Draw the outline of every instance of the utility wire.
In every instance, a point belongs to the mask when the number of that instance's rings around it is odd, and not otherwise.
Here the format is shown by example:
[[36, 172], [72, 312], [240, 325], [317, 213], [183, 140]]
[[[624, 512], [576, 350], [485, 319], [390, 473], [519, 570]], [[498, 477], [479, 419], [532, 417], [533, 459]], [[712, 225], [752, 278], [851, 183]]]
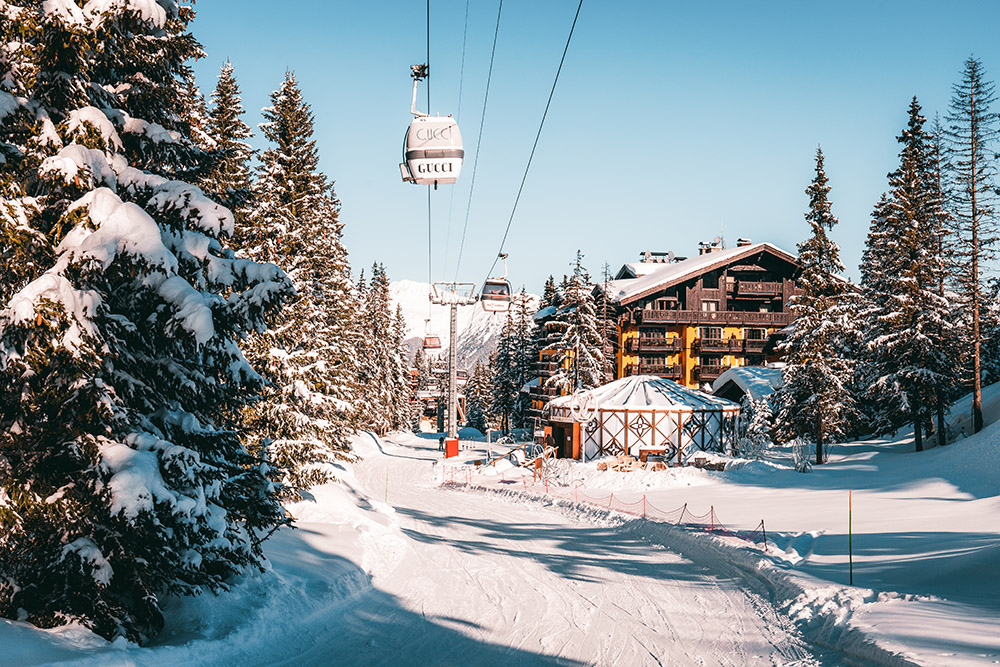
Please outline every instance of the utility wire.
[[503, 250], [525, 183], [540, 137], [567, 53], [584, 0], [580, 0], [578, 6], [554, 80], [536, 136], [515, 200], [498, 252], [487, 274], [486, 279], [490, 277]]
[[[464, 68], [466, 56], [468, 19], [470, 0], [467, 0], [465, 14], [465, 19], [463, 37], [463, 46], [460, 73], [460, 80], [458, 96], [458, 108], [455, 117], [456, 121], [460, 120], [461, 115], [462, 97], [464, 81]], [[450, 231], [452, 219], [453, 207], [456, 188], [450, 188], [448, 220], [447, 225], [445, 250], [444, 255], [446, 259], [449, 255], [450, 241]]]
[[488, 102], [488, 98], [500, 22], [503, 0], [499, 0], [497, 18], [486, 87], [476, 150], [473, 167], [473, 172], [470, 186], [470, 190], [459, 253], [456, 265], [455, 279], [457, 283], [463, 253], [473, 194], [483, 131], [484, 123]]
[[[427, 113], [430, 114], [431, 108], [430, 67], [430, 0], [426, 0], [426, 59], [428, 76], [427, 77]], [[428, 227], [428, 284], [432, 285], [432, 219], [431, 196], [431, 186], [427, 186], [427, 205]], [[430, 299], [428, 301], [428, 320], [426, 324], [430, 326], [430, 320], [432, 317], [432, 309]], [[425, 334], [428, 333], [425, 326]]]

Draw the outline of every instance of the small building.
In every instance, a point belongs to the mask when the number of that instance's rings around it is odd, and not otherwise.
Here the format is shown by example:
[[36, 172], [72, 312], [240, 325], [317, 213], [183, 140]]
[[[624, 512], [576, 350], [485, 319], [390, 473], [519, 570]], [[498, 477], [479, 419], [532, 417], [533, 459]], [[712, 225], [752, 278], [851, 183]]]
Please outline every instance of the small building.
[[604, 456], [627, 454], [637, 457], [652, 453], [663, 456], [667, 461], [683, 463], [700, 451], [727, 453], [733, 450], [740, 407], [736, 403], [685, 387], [671, 380], [651, 375], [640, 375], [623, 378], [592, 390], [596, 405], [596, 414], [590, 422], [582, 423], [574, 417], [571, 407], [572, 395], [555, 398], [548, 403], [548, 429], [557, 447], [557, 456], [587, 461]]
[[757, 367], [749, 366], [729, 368], [713, 384], [713, 395], [738, 403], [742, 401], [745, 395], [749, 395], [756, 400], [769, 396], [782, 386], [782, 371], [780, 367], [771, 365], [764, 367]]

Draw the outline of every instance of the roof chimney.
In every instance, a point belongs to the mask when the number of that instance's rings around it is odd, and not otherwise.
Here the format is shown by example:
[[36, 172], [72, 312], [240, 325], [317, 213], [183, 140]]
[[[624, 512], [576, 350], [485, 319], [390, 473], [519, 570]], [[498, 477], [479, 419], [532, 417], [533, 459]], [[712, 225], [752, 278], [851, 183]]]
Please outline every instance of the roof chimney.
[[738, 238], [736, 243], [737, 247], [743, 247], [751, 245], [752, 243], [751, 239], [747, 238]]

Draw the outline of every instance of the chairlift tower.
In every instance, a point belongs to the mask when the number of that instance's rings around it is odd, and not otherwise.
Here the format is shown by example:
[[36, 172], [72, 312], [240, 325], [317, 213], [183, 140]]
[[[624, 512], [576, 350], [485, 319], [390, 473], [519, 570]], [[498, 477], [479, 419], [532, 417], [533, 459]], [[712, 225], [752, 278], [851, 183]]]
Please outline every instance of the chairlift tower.
[[447, 438], [458, 438], [457, 419], [457, 307], [475, 304], [477, 300], [474, 283], [436, 282], [430, 295], [431, 302], [438, 305], [450, 305], [450, 339], [448, 355], [448, 370], [449, 378], [448, 389]]

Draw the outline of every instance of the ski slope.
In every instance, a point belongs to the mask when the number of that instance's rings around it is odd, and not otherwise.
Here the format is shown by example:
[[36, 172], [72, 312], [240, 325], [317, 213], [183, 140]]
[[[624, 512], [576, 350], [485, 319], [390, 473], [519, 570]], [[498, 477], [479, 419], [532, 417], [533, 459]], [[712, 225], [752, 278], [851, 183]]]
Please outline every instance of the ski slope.
[[5, 666], [67, 661], [93, 665], [244, 664], [564, 664], [838, 664], [806, 643], [792, 623], [769, 603], [767, 589], [716, 555], [707, 559], [689, 559], [668, 548], [669, 535], [586, 511], [499, 500], [488, 495], [438, 488], [434, 469], [437, 442], [404, 436], [405, 443], [382, 442], [363, 435], [355, 444], [363, 459], [354, 469], [342, 468], [342, 483], [320, 487], [313, 500], [291, 506], [300, 527], [277, 535], [267, 546], [273, 570], [241, 580], [228, 595], [175, 601], [169, 609], [170, 622], [157, 647], [109, 645], [78, 627], [45, 633], [15, 622], [0, 624], [0, 644], [17, 648], [5, 654]]
[[[557, 502], [513, 469], [473, 480], [491, 491], [439, 486], [443, 477], [436, 439], [401, 433], [380, 441], [365, 433], [355, 439], [358, 463], [338, 465], [339, 482], [316, 488], [311, 498], [290, 507], [299, 528], [281, 531], [266, 544], [271, 570], [243, 577], [227, 594], [169, 601], [168, 624], [155, 647], [110, 644], [77, 625], [44, 631], [16, 621], [0, 621], [3, 664], [163, 665], [466, 664], [980, 665], [1000, 662], [1000, 535], [997, 472], [1000, 467], [1000, 423], [950, 446], [914, 455], [910, 439], [836, 445], [830, 463], [805, 476], [778, 463], [740, 462], [724, 472], [693, 469], [624, 473], [597, 471], [594, 464], [567, 463], [550, 490], [565, 497], [578, 488], [632, 502], [644, 495], [662, 509], [687, 503], [695, 514], [712, 507], [730, 529], [749, 529], [766, 518], [769, 548], [619, 514], [581, 502]], [[854, 586], [847, 582], [847, 489], [853, 489]]]

